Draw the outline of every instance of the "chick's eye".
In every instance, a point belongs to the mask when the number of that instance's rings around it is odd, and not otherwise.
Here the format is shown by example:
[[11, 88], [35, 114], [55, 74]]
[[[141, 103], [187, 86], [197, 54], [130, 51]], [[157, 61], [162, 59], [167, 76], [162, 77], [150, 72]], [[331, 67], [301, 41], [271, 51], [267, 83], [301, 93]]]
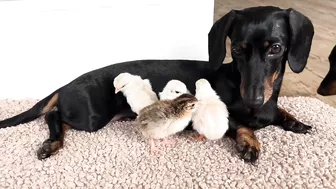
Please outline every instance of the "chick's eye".
[[281, 52], [281, 46], [277, 44], [273, 45], [272, 45], [270, 49], [270, 53], [273, 54], [277, 54]]
[[243, 52], [243, 50], [239, 47], [232, 47], [231, 51], [236, 55], [241, 55]]
[[179, 91], [175, 91], [176, 95], [177, 94], [181, 93]]

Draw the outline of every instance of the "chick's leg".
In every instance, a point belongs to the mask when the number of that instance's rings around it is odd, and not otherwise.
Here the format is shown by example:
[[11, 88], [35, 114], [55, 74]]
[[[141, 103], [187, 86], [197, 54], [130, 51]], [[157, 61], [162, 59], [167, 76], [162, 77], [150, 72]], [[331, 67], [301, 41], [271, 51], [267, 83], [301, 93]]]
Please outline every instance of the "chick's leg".
[[152, 155], [155, 151], [158, 152], [162, 152], [162, 150], [155, 146], [155, 142], [153, 138], [151, 138], [149, 139], [150, 147], [150, 152]]
[[205, 135], [201, 134], [197, 135], [199, 136], [191, 136], [187, 137], [191, 140], [196, 141], [202, 141], [206, 139]]
[[202, 141], [206, 139], [205, 135], [201, 134], [200, 135], [193, 138], [195, 141]]
[[162, 141], [161, 142], [165, 145], [173, 145], [177, 142], [173, 139], [169, 139], [165, 138], [160, 140]]

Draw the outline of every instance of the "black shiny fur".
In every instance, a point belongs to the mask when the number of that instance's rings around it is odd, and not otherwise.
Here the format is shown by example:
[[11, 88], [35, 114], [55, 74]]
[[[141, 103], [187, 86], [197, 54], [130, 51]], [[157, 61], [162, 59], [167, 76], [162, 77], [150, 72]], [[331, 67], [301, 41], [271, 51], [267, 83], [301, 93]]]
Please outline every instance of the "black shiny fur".
[[[41, 110], [54, 94], [59, 94], [56, 107], [62, 122], [68, 124], [74, 129], [93, 132], [102, 128], [120, 111], [129, 109], [129, 106], [121, 93], [114, 95], [113, 79], [120, 73], [126, 72], [150, 79], [155, 92], [160, 92], [170, 79], [178, 79], [185, 83], [191, 92], [195, 93], [195, 82], [202, 77], [208, 79], [223, 101], [227, 104], [230, 115], [230, 127], [227, 134], [236, 140], [236, 131], [243, 127], [259, 129], [272, 124], [283, 126], [292, 124], [295, 129], [287, 129], [296, 132], [307, 132], [311, 127], [299, 122], [288, 114], [280, 111], [276, 105], [287, 59], [292, 70], [297, 73], [302, 71], [306, 64], [314, 31], [310, 20], [300, 13], [292, 9], [283, 10], [275, 7], [255, 7], [242, 10], [232, 10], [214, 24], [209, 33], [209, 62], [186, 60], [143, 60], [126, 62], [112, 65], [92, 71], [81, 76], [57, 90], [28, 111], [18, 115], [14, 118], [0, 122], [0, 128], [11, 126], [30, 121], [41, 114]], [[259, 157], [259, 148], [251, 143], [242, 141], [238, 150], [244, 159], [254, 162]], [[222, 64], [226, 54], [225, 41], [227, 36], [231, 39], [234, 49], [242, 48], [242, 43], [246, 44], [246, 48], [241, 49], [242, 54], [232, 54], [233, 62], [229, 64]], [[273, 91], [271, 97], [264, 103], [264, 81], [275, 72], [280, 72], [271, 87]], [[272, 57], [268, 57], [271, 46], [276, 43], [281, 46], [281, 52]], [[50, 138], [57, 138], [62, 131], [55, 129], [50, 129]], [[269, 41], [269, 45], [264, 46], [265, 41]], [[241, 87], [241, 80], [246, 81]], [[47, 122], [49, 126], [54, 124]], [[258, 143], [255, 138], [253, 142]]]
[[329, 62], [329, 70], [325, 77], [324, 77], [317, 90], [317, 93], [323, 96], [327, 96], [336, 95], [336, 44], [331, 51], [328, 58]]
[[198, 78], [203, 77], [209, 71], [207, 62], [182, 60], [140, 60], [115, 64], [89, 73], [82, 76], [66, 86], [59, 90], [59, 102], [58, 109], [61, 113], [62, 120], [76, 129], [88, 131], [95, 131], [105, 126], [110, 120], [113, 115], [117, 114], [121, 110], [129, 107], [122, 93], [114, 94], [113, 80], [119, 73], [126, 72], [133, 74], [139, 75], [143, 78], [148, 78], [152, 84], [153, 90], [157, 93], [161, 91], [168, 81], [174, 78], [185, 82], [191, 91], [195, 90], [195, 83]]
[[[230, 129], [228, 134], [235, 138], [238, 129], [242, 127], [247, 127], [256, 130], [271, 125], [278, 125], [285, 129], [298, 133], [305, 133], [312, 128], [300, 122], [286, 112], [279, 109], [277, 105], [278, 98], [285, 70], [285, 65], [287, 61], [293, 72], [297, 73], [302, 72], [306, 64], [309, 55], [314, 34], [314, 28], [312, 23], [307, 17], [293, 9], [288, 9], [284, 10], [277, 7], [272, 7], [255, 7], [242, 10], [232, 10], [216, 22], [213, 26], [209, 34], [209, 59], [211, 64], [216, 66], [221, 65], [214, 74], [211, 75], [210, 79], [213, 87], [227, 105], [230, 113]], [[244, 142], [244, 148], [240, 152], [243, 158], [249, 161], [254, 161], [259, 157], [259, 152], [256, 152], [256, 148], [247, 142]], [[226, 52], [225, 40], [228, 36], [231, 41], [231, 51], [233, 62], [226, 65], [222, 65]], [[275, 80], [271, 85], [272, 93], [269, 99], [265, 96], [266, 89], [264, 84], [271, 78], [276, 74]], [[275, 44], [281, 49], [273, 48]]]

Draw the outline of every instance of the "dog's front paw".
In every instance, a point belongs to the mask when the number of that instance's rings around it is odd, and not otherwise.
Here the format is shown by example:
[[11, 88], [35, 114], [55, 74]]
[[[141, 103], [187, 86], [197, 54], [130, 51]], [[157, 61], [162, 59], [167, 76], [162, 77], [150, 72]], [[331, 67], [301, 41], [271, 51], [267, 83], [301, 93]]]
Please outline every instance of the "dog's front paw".
[[60, 141], [52, 141], [49, 139], [47, 139], [47, 140], [43, 142], [42, 147], [38, 149], [37, 154], [38, 159], [41, 160], [48, 158], [52, 155], [53, 155], [57, 152], [61, 145]]
[[291, 131], [295, 133], [301, 133], [305, 134], [309, 132], [312, 128], [311, 126], [304, 124], [296, 120], [287, 120], [289, 121], [285, 121], [282, 126], [284, 130], [289, 131]]
[[236, 144], [237, 150], [240, 154], [241, 158], [248, 162], [255, 163], [258, 158], [259, 158], [260, 150], [260, 145], [259, 141], [255, 138], [247, 135], [243, 136], [241, 136], [241, 138], [237, 140], [237, 146]]

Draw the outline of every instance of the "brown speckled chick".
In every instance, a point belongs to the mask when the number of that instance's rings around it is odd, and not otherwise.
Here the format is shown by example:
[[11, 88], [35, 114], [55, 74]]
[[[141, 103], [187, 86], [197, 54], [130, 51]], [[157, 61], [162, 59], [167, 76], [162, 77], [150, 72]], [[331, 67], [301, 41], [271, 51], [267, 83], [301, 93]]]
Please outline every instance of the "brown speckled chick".
[[196, 107], [197, 102], [197, 98], [190, 94], [183, 94], [178, 97], [172, 100], [161, 100], [154, 103], [142, 109], [136, 119], [136, 128], [140, 131], [142, 135], [149, 139], [151, 153], [154, 151], [161, 151], [159, 148], [155, 147], [154, 140], [161, 139], [167, 142], [166, 138], [181, 131], [188, 125], [191, 120], [192, 114]]

